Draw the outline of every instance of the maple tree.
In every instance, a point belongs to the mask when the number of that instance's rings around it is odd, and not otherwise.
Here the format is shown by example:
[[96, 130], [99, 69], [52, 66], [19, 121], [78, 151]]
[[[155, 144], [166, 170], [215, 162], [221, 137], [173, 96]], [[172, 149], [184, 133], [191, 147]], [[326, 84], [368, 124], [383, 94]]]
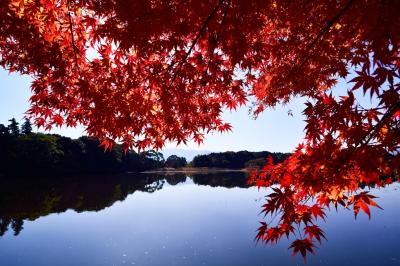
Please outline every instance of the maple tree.
[[[278, 215], [281, 221], [275, 228], [266, 223], [260, 227], [258, 239], [275, 242], [283, 236], [294, 233], [293, 225], [303, 225], [304, 235], [292, 243], [291, 248], [305, 256], [324, 235], [314, 222], [317, 217], [323, 218], [325, 207], [340, 204], [353, 207], [356, 215], [360, 209], [369, 214], [369, 205], [376, 206], [372, 195], [358, 191], [359, 184], [383, 186], [397, 178], [400, 161], [398, 153], [400, 137], [399, 131], [400, 117], [399, 81], [400, 1], [368, 0], [269, 1], [219, 0], [200, 1], [188, 0], [1, 0], [0, 8], [0, 65], [9, 70], [33, 76], [30, 115], [37, 125], [49, 129], [54, 126], [83, 124], [89, 135], [99, 137], [106, 149], [115, 141], [122, 142], [125, 148], [161, 148], [166, 141], [186, 142], [191, 139], [201, 143], [206, 132], [231, 130], [231, 126], [220, 118], [224, 108], [233, 109], [252, 101], [255, 116], [278, 104], [287, 103], [296, 96], [308, 99], [304, 113], [306, 119], [305, 140], [285, 162], [275, 165], [271, 162], [249, 180], [260, 186], [274, 186], [274, 192], [269, 195], [264, 211]], [[348, 79], [348, 90], [332, 94], [338, 79]], [[363, 94], [371, 99], [371, 104], [363, 106], [355, 95]]]

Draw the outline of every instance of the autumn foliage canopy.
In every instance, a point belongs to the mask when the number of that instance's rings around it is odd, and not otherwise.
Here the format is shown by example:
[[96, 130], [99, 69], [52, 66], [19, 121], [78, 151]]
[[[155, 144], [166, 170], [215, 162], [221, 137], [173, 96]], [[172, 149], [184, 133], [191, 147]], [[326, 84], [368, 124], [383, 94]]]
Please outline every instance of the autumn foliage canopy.
[[[212, 131], [227, 131], [232, 127], [221, 119], [222, 111], [250, 103], [256, 116], [268, 108], [291, 101], [295, 97], [304, 97], [307, 101], [304, 113], [306, 119], [305, 138], [290, 158], [281, 164], [274, 165], [271, 161], [249, 180], [260, 187], [273, 186], [273, 193], [268, 196], [264, 209], [265, 213], [280, 217], [273, 223], [262, 222], [257, 239], [267, 242], [276, 242], [283, 236], [295, 234], [294, 225], [300, 226], [296, 238], [290, 247], [304, 256], [324, 237], [323, 231], [314, 223], [318, 219], [324, 219], [326, 207], [341, 205], [353, 208], [356, 216], [361, 209], [370, 216], [369, 206], [377, 206], [371, 194], [357, 191], [360, 184], [382, 186], [396, 178], [400, 163], [399, 152], [400, 100], [399, 96], [400, 40], [400, 1], [366, 0], [269, 1], [265, 0], [157, 0], [1, 0], [0, 5], [0, 65], [10, 71], [33, 76], [31, 106], [27, 114], [41, 127], [85, 125], [88, 134], [100, 138], [106, 148], [116, 141], [123, 143], [125, 148], [160, 148], [168, 141], [185, 142], [191, 139], [201, 142], [205, 133]], [[339, 79], [347, 80], [348, 87], [343, 91], [338, 91], [335, 85]], [[371, 99], [367, 106], [359, 97]]]

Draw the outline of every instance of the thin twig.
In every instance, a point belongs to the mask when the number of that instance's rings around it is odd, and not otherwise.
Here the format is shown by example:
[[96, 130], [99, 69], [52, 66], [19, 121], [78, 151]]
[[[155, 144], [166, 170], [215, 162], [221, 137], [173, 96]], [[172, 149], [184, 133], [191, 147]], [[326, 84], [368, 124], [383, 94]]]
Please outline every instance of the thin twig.
[[369, 143], [375, 135], [377, 131], [381, 129], [384, 125], [387, 119], [391, 117], [399, 110], [400, 110], [400, 102], [398, 102], [393, 105], [389, 107], [385, 114], [383, 115], [381, 120], [372, 128], [367, 132], [367, 133], [354, 148], [355, 148], [359, 145], [364, 145]]
[[297, 228], [300, 238], [303, 238], [303, 236], [300, 230], [300, 223], [297, 223], [296, 221]]
[[217, 34], [216, 38], [213, 44], [213, 46], [211, 52], [210, 61], [208, 62], [206, 70], [205, 69], [204, 74], [207, 74], [209, 68], [212, 61], [212, 57], [214, 56], [214, 51], [216, 48], [219, 41], [220, 35], [223, 28], [224, 23], [227, 16], [228, 11], [232, 0], [229, 0], [229, 1], [226, 6], [225, 9]]
[[177, 8], [184, 4], [185, 3], [191, 0], [183, 0], [176, 5]]
[[[71, 39], [74, 55], [75, 62], [78, 73], [81, 79], [82, 79], [82, 77], [79, 65], [78, 63], [77, 48], [75, 44], [75, 41], [73, 31], [73, 24], [72, 19], [71, 12], [68, 10], [69, 22], [69, 27], [71, 35]], [[68, 8], [69, 10], [69, 0], [68, 2]]]

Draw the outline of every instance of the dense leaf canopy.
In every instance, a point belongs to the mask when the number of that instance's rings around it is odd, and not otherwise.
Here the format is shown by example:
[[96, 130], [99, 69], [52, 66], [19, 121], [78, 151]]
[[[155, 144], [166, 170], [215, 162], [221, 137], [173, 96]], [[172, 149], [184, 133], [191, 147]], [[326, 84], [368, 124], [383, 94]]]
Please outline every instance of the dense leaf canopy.
[[[258, 114], [268, 107], [288, 102], [295, 96], [305, 96], [309, 101], [304, 112], [307, 124], [305, 141], [284, 164], [276, 167], [267, 166], [257, 179], [258, 185], [280, 183], [281, 199], [290, 199], [293, 205], [284, 204], [285, 200], [277, 200], [274, 208], [287, 212], [282, 228], [262, 237], [267, 240], [282, 236], [286, 232], [291, 232], [291, 223], [301, 221], [292, 213], [307, 213], [304, 206], [309, 197], [319, 196], [320, 202], [335, 204], [344, 200], [344, 192], [353, 193], [360, 182], [381, 184], [381, 177], [395, 177], [399, 164], [398, 150], [400, 141], [399, 126], [400, 109], [399, 88], [400, 1], [364, 0], [275, 1], [215, 0], [205, 1], [183, 0], [83, 0], [1, 0], [0, 6], [0, 64], [9, 70], [33, 76], [30, 116], [34, 117], [36, 124], [48, 129], [55, 125], [75, 126], [78, 122], [87, 127], [88, 134], [101, 138], [106, 148], [115, 140], [123, 142], [125, 148], [161, 148], [166, 141], [185, 142], [190, 139], [201, 142], [205, 132], [230, 130], [230, 126], [220, 119], [224, 108], [234, 109], [250, 100], [254, 102], [254, 114]], [[339, 78], [347, 78], [350, 83], [347, 91], [329, 94]], [[295, 242], [294, 250], [304, 254], [313, 247], [314, 243], [304, 239]], [[353, 93], [360, 91], [372, 99], [370, 106], [362, 106]], [[371, 197], [364, 195], [347, 199], [354, 204], [371, 203]], [[318, 230], [306, 227], [309, 219], [304, 218], [306, 222], [305, 229], [312, 240]]]

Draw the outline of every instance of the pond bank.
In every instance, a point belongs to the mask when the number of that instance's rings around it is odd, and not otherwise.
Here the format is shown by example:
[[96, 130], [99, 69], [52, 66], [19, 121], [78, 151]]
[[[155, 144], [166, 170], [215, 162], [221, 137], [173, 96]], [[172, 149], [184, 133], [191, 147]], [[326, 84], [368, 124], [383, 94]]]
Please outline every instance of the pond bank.
[[245, 169], [237, 169], [219, 168], [199, 167], [198, 168], [190, 167], [186, 167], [182, 168], [163, 168], [140, 172], [143, 173], [147, 173], [145, 174], [154, 173], [172, 174], [179, 173], [205, 173], [203, 174], [211, 173], [232, 172], [241, 172], [246, 173], [250, 171], [252, 169], [243, 168]]

